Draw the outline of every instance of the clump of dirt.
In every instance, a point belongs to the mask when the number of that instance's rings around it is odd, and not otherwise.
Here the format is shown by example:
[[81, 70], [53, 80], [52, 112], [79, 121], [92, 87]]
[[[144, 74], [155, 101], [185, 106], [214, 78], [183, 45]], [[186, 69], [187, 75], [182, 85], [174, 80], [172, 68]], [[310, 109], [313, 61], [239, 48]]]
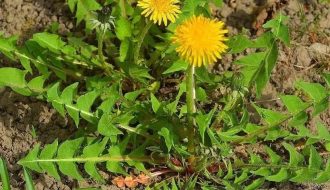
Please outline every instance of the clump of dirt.
[[54, 22], [59, 22], [59, 32], [63, 34], [67, 32], [74, 27], [68, 8], [64, 0], [0, 0], [0, 31], [4, 31], [6, 35], [18, 35], [24, 38], [28, 37], [34, 33], [42, 30]]

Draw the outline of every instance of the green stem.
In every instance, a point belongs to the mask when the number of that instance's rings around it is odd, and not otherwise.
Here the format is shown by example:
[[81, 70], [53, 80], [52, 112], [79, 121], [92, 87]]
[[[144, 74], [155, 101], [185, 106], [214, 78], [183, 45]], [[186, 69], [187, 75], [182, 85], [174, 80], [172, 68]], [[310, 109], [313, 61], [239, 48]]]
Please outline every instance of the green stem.
[[138, 39], [138, 41], [135, 49], [134, 56], [134, 63], [137, 64], [139, 59], [141, 48], [143, 42], [145, 38], [145, 37], [152, 25], [152, 22], [148, 21], [146, 25], [142, 31]]
[[110, 72], [109, 68], [106, 63], [104, 58], [103, 51], [103, 44], [105, 33], [105, 31], [101, 31], [99, 32], [98, 45], [98, 55], [101, 62], [103, 68], [108, 76], [111, 75], [111, 70]]
[[192, 154], [194, 154], [195, 150], [195, 123], [194, 114], [196, 113], [195, 100], [195, 83], [194, 78], [195, 68], [193, 65], [189, 65], [188, 69], [187, 67], [186, 82], [186, 98], [187, 104], [188, 124], [187, 132], [188, 142], [188, 151]]
[[37, 159], [22, 161], [17, 162], [21, 165], [25, 165], [31, 163], [51, 162], [61, 163], [62, 162], [77, 162], [81, 163], [90, 162], [104, 162], [108, 161], [117, 162], [121, 162], [136, 161], [152, 163], [157, 164], [165, 164], [166, 162], [163, 158], [156, 160], [150, 156], [138, 156], [134, 157], [125, 155], [118, 156], [104, 155], [105, 156], [93, 157], [84, 157], [64, 158], [59, 158], [41, 159]]
[[120, 0], [119, 4], [120, 3], [119, 5], [121, 10], [121, 15], [123, 18], [127, 18], [127, 16], [125, 4], [125, 0]]

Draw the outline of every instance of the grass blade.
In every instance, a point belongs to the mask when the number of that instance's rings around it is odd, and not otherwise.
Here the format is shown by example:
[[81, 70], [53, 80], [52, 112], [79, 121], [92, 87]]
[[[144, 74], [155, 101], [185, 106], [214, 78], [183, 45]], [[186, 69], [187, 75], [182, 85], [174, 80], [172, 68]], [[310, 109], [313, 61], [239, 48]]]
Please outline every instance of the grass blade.
[[2, 186], [3, 190], [10, 190], [10, 183], [8, 170], [4, 159], [0, 157], [0, 173], [2, 184]]
[[30, 174], [28, 169], [27, 168], [23, 168], [24, 170], [24, 177], [26, 184], [25, 183], [26, 190], [35, 190], [33, 183], [32, 178]]

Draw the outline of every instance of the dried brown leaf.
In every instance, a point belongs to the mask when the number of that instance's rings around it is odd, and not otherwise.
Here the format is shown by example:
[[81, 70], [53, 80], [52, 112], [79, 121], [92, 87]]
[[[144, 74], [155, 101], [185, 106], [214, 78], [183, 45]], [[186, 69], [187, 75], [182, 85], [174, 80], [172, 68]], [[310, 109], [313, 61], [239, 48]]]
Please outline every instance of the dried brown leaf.
[[112, 181], [113, 184], [120, 188], [124, 188], [125, 186], [125, 179], [121, 176], [117, 177], [115, 177]]
[[127, 176], [124, 181], [126, 186], [130, 188], [134, 188], [139, 185], [138, 184], [138, 183], [136, 179], [134, 178], [136, 177], [128, 176]]

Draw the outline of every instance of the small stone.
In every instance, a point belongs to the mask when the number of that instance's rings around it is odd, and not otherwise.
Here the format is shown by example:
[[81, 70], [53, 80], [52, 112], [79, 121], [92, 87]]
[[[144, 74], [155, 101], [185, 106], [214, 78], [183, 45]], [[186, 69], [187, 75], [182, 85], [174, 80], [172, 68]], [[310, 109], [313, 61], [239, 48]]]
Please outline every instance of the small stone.
[[6, 21], [9, 23], [12, 23], [14, 19], [15, 18], [13, 14], [9, 14], [7, 17]]
[[313, 43], [309, 48], [310, 51], [321, 54], [326, 54], [330, 53], [330, 47], [324, 44], [318, 43]]
[[312, 60], [306, 47], [302, 46], [298, 47], [297, 46], [295, 53], [296, 53], [296, 57], [297, 65], [301, 66], [306, 67], [310, 66]]
[[300, 10], [301, 5], [298, 0], [290, 0], [288, 6], [288, 8], [292, 11], [296, 12]]
[[329, 30], [330, 26], [330, 21], [329, 23], [330, 19], [330, 13], [328, 13], [326, 17], [324, 17], [320, 20], [319, 24], [321, 28], [328, 28]]

